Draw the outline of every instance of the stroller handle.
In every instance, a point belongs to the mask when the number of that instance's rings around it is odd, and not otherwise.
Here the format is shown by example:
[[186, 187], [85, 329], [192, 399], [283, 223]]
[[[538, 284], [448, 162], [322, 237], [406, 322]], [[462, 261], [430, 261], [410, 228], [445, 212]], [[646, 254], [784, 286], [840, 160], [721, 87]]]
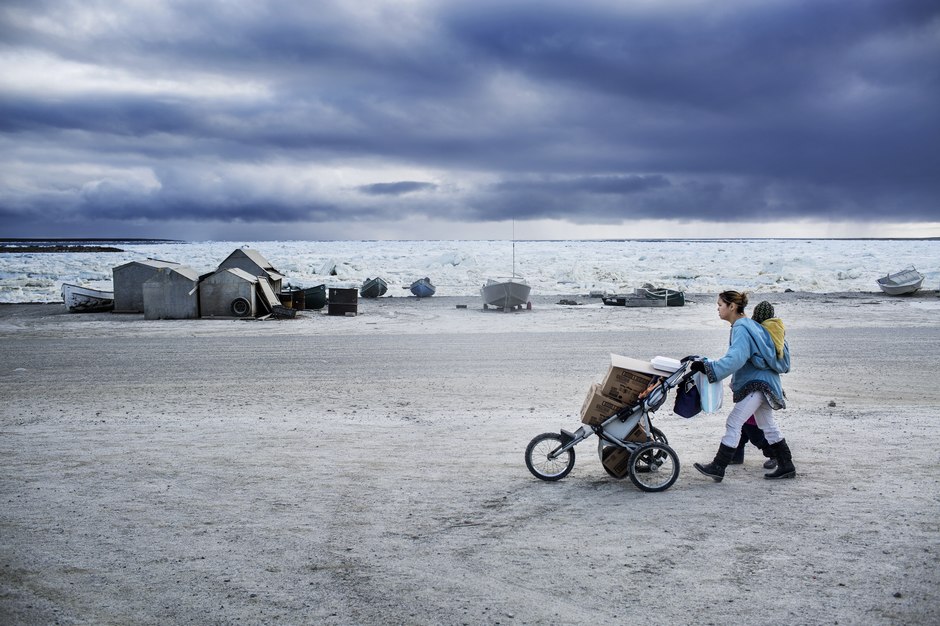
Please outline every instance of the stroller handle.
[[668, 394], [668, 390], [677, 386], [693, 373], [689, 369], [689, 362], [683, 362], [680, 367], [657, 385], [655, 389], [647, 395], [643, 402], [647, 411], [654, 411], [660, 407], [664, 402]]

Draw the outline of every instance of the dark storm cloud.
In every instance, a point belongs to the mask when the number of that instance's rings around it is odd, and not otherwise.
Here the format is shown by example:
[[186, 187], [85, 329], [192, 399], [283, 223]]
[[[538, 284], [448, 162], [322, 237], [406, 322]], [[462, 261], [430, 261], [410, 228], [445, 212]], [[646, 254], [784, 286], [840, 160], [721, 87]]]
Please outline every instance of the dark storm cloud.
[[574, 222], [606, 224], [638, 217], [756, 221], [785, 219], [940, 221], [940, 157], [940, 5], [925, 0], [789, 1], [708, 3], [540, 2], [310, 3], [286, 2], [179, 4], [10, 0], [0, 10], [0, 60], [13, 69], [0, 85], [0, 223], [6, 231], [56, 222], [93, 224], [95, 219], [285, 222], [396, 219], [405, 214], [467, 220], [560, 218]]
[[428, 191], [436, 189], [436, 185], [432, 183], [413, 181], [400, 181], [392, 183], [377, 183], [358, 187], [357, 189], [363, 193], [371, 195], [390, 195], [395, 196], [407, 194], [419, 191]]
[[576, 193], [611, 194], [631, 194], [646, 190], [667, 187], [671, 184], [664, 176], [596, 176], [559, 180], [525, 181], [521, 180], [501, 182], [495, 186], [497, 191], [517, 192], [532, 191], [538, 191], [563, 194]]

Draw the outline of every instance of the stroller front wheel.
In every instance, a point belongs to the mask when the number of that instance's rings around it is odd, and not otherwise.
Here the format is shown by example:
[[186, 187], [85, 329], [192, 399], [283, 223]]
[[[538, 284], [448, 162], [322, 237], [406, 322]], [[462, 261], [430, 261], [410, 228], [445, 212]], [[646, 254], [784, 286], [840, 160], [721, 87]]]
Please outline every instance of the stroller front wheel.
[[526, 448], [525, 455], [526, 466], [533, 475], [542, 480], [549, 481], [556, 481], [565, 477], [573, 468], [575, 461], [575, 449], [570, 448], [555, 458], [549, 456], [565, 444], [559, 433], [543, 433], [532, 439]]

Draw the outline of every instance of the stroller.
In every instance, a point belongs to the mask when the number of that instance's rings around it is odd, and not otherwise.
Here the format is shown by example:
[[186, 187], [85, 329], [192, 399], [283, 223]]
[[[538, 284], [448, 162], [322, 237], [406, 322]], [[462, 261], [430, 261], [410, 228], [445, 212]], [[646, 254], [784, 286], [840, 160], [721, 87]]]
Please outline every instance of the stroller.
[[557, 481], [568, 475], [575, 463], [575, 446], [595, 433], [598, 438], [598, 453], [606, 472], [614, 478], [621, 479], [628, 476], [635, 486], [644, 491], [651, 492], [665, 491], [677, 480], [680, 468], [679, 460], [675, 452], [668, 444], [666, 436], [651, 424], [650, 416], [665, 402], [669, 390], [683, 383], [692, 373], [688, 371], [689, 363], [685, 362], [669, 376], [656, 382], [633, 403], [619, 410], [599, 424], [582, 426], [572, 433], [563, 429], [558, 433], [544, 433], [532, 438], [525, 451], [526, 466], [533, 475], [544, 481]]

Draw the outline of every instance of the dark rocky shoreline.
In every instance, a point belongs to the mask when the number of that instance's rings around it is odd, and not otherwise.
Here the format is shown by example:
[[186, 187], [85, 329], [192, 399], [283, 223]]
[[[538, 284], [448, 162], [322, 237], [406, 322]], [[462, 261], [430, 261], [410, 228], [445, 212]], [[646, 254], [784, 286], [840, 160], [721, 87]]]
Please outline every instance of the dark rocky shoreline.
[[118, 252], [125, 252], [122, 249], [109, 246], [85, 245], [27, 245], [23, 246], [0, 246], [0, 254], [7, 253], [77, 253]]

